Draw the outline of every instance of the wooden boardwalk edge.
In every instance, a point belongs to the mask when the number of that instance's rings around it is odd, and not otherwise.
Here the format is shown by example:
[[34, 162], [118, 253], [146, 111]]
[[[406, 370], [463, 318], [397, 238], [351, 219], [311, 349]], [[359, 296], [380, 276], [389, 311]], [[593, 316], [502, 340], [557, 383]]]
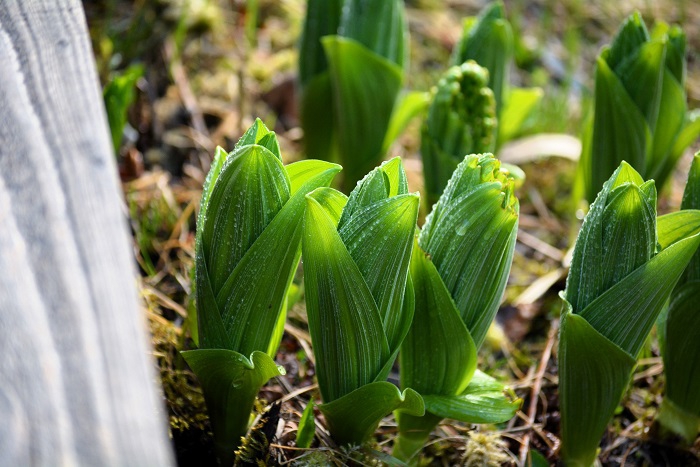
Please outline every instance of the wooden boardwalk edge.
[[169, 465], [173, 463], [162, 401], [159, 397], [145, 320], [140, 308], [135, 285], [135, 269], [107, 123], [82, 6], [78, 0], [3, 0], [0, 4], [0, 231], [0, 420], [0, 465]]

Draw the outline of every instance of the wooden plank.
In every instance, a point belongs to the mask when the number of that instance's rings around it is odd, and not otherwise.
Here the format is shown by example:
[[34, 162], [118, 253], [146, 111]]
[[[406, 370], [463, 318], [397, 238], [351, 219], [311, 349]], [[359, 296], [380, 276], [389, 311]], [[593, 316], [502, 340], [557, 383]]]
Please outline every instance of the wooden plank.
[[107, 124], [81, 3], [77, 0], [2, 0], [0, 7], [0, 234], [0, 420], [0, 465], [172, 465], [162, 401], [157, 395], [153, 360], [149, 352], [145, 318], [140, 311], [135, 285], [135, 270]]

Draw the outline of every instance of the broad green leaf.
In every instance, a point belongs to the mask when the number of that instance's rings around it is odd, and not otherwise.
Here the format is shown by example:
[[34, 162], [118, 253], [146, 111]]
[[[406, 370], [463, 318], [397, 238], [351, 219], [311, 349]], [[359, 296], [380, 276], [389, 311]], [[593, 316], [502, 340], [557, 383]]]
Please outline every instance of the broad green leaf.
[[304, 88], [300, 106], [300, 114], [301, 124], [304, 131], [304, 143], [305, 157], [333, 162], [337, 157], [335, 146], [336, 142], [335, 129], [335, 112], [333, 106], [333, 91], [331, 85], [331, 77], [329, 72], [325, 72], [310, 79]]
[[299, 57], [299, 73], [300, 81], [305, 93], [307, 92], [306, 87], [312, 79], [326, 71], [328, 66], [325, 54], [321, 42], [322, 37], [336, 34], [340, 22], [343, 0], [308, 0], [304, 26], [300, 42]]
[[289, 199], [289, 181], [281, 161], [264, 147], [256, 145], [241, 146], [228, 157], [214, 186], [209, 201], [209, 205], [202, 229], [202, 252], [206, 261], [206, 266], [214, 293], [218, 295], [229, 276], [249, 248]]
[[314, 405], [313, 401], [309, 401], [305, 409], [304, 410], [298, 426], [296, 441], [296, 447], [305, 449], [309, 448], [315, 435]]
[[661, 248], [666, 249], [671, 245], [683, 239], [700, 233], [700, 211], [685, 208], [680, 211], [671, 213], [658, 217], [657, 221], [658, 239]]
[[308, 322], [316, 356], [319, 387], [324, 401], [331, 402], [373, 381], [383, 366], [390, 353], [380, 314], [371, 292], [358, 268], [337, 232], [334, 220], [322, 205], [311, 196], [307, 196], [307, 205], [304, 224], [303, 246]]
[[403, 0], [344, 0], [341, 19], [337, 35], [355, 40], [374, 53], [396, 64], [402, 68], [407, 57], [408, 51], [404, 49], [407, 43], [407, 37], [408, 33], [404, 10]]
[[415, 193], [396, 196], [379, 201], [357, 211], [345, 225], [340, 228], [339, 233], [341, 238], [371, 291], [380, 314], [390, 350], [393, 351], [398, 348], [403, 338], [402, 331], [406, 318], [402, 312], [407, 276], [419, 206], [419, 198]]
[[382, 163], [379, 169], [385, 173], [389, 181], [389, 196], [394, 196], [408, 193], [408, 183], [406, 174], [402, 163], [400, 157], [396, 157], [388, 161]]
[[322, 39], [329, 63], [335, 124], [341, 161], [346, 170], [345, 177], [345, 186], [351, 186], [365, 174], [375, 167], [382, 157], [381, 149], [393, 110], [395, 101], [402, 84], [402, 74], [401, 67], [373, 52], [354, 40], [335, 36], [330, 36]]
[[[696, 280], [684, 284], [675, 290], [669, 308], [665, 324], [664, 369], [666, 376], [666, 397], [679, 407], [696, 417], [700, 417], [700, 363], [700, 310], [698, 306], [700, 302], [700, 281]], [[692, 439], [697, 433], [697, 424]]]
[[328, 186], [340, 169], [338, 165], [327, 163], [317, 163], [315, 167], [315, 175], [306, 174], [307, 180], [296, 192], [255, 241], [238, 263], [222, 288], [216, 298], [229, 342], [229, 348], [242, 352], [270, 349], [270, 340], [283, 308], [287, 290], [292, 279], [299, 259], [302, 230], [301, 218], [305, 207], [305, 195], [318, 187]]
[[507, 94], [498, 119], [498, 138], [499, 144], [513, 139], [521, 130], [525, 121], [533, 112], [543, 97], [544, 93], [541, 88], [511, 88]]
[[634, 168], [643, 173], [646, 169], [647, 154], [651, 149], [652, 141], [650, 128], [642, 113], [628, 94], [622, 83], [610, 68], [605, 60], [599, 57], [597, 62], [595, 94], [595, 116], [593, 127], [591, 154], [591, 165], [583, 168], [586, 172], [587, 200], [592, 201], [605, 182], [620, 164], [623, 156]]
[[322, 187], [315, 190], [308, 195], [311, 197], [323, 207], [327, 215], [332, 219], [333, 223], [337, 226], [344, 208], [348, 202], [348, 197], [333, 188]]
[[630, 355], [636, 357], [677, 281], [700, 244], [700, 234], [680, 240], [663, 250], [648, 262], [638, 268], [622, 280], [610, 288], [579, 313], [592, 327], [605, 336]]
[[454, 395], [462, 393], [470, 382], [476, 368], [477, 358], [476, 347], [448, 291], [428, 255], [415, 245], [411, 261], [411, 276], [415, 290], [416, 308], [411, 328], [402, 345], [400, 357], [400, 371], [401, 388], [411, 387], [423, 395]]
[[416, 416], [422, 416], [425, 412], [423, 400], [419, 394], [411, 389], [407, 389], [402, 392], [395, 386], [387, 382], [375, 382], [363, 386], [336, 400], [320, 405], [319, 408], [324, 415], [335, 440], [341, 445], [358, 445], [363, 443], [373, 434], [382, 418], [386, 416], [393, 411], [397, 411]]
[[562, 458], [567, 465], [587, 467], [592, 465], [595, 459], [598, 445], [610, 418], [613, 414], [628, 383], [631, 372], [635, 364], [635, 359], [598, 332], [581, 316], [571, 313], [571, 305], [565, 302], [565, 309], [562, 313], [558, 359], [559, 363], [560, 407], [562, 414], [561, 425], [562, 447]]
[[312, 179], [318, 176], [318, 174], [330, 169], [342, 170], [340, 166], [323, 161], [317, 160], [303, 160], [284, 166], [290, 180], [290, 190], [292, 195], [294, 195], [308, 182]]
[[253, 352], [249, 359], [235, 351], [216, 349], [200, 349], [181, 353], [200, 381], [210, 416], [217, 454], [224, 465], [231, 465], [235, 457], [234, 452], [247, 430], [250, 416], [255, 399], [261, 387], [271, 378], [284, 374], [284, 370], [276, 365], [267, 354], [260, 352]]
[[523, 400], [505, 394], [506, 389], [492, 378], [478, 371], [465, 391], [458, 395], [423, 395], [426, 411], [444, 418], [449, 418], [468, 423], [500, 423], [510, 420], [520, 408]]
[[661, 177], [667, 177], [676, 165], [677, 161], [671, 151], [678, 135], [685, 124], [686, 107], [686, 96], [683, 88], [670, 71], [665, 70], [663, 81], [662, 97], [660, 102], [659, 117], [653, 133], [654, 137], [654, 142], [648, 166], [648, 178], [652, 178], [657, 182], [658, 186], [662, 187], [666, 179]]
[[381, 153], [386, 153], [394, 142], [403, 132], [411, 121], [425, 112], [429, 106], [430, 100], [430, 93], [421, 91], [407, 91], [400, 94], [395, 105], [383, 143]]

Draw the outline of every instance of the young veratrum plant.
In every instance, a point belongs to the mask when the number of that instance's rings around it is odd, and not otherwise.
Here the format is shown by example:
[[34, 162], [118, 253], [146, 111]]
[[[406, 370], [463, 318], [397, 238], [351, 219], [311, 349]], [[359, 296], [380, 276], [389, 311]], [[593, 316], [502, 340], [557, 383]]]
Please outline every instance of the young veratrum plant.
[[562, 458], [566, 465], [589, 466], [595, 462], [597, 448], [606, 426], [616, 408], [627, 385], [638, 354], [672, 290], [700, 243], [700, 234], [690, 231], [672, 215], [659, 217], [657, 230], [656, 205], [656, 191], [653, 179], [646, 182], [627, 162], [622, 162], [601, 190], [586, 217], [576, 242], [565, 292], [558, 354], [559, 364], [562, 452]]
[[451, 67], [442, 77], [433, 91], [433, 98], [421, 131], [421, 148], [425, 185], [429, 205], [436, 203], [457, 166], [462, 161], [465, 154], [482, 153], [492, 151], [494, 147], [496, 126], [494, 94], [488, 86], [488, 71], [471, 60], [458, 66]]
[[282, 335], [286, 312], [285, 297], [300, 258], [301, 227], [305, 206], [305, 195], [318, 187], [328, 186], [341, 167], [327, 162], [310, 160], [283, 166], [276, 137], [259, 119], [240, 140], [231, 154], [218, 149], [204, 185], [196, 234], [196, 299], [198, 323], [199, 349], [181, 353], [200, 381], [209, 413], [218, 456], [223, 465], [232, 465], [236, 447], [247, 430], [254, 400], [262, 385], [283, 371], [273, 360]]
[[453, 51], [452, 64], [457, 66], [469, 60], [473, 60], [489, 71], [488, 87], [493, 90], [496, 103], [496, 115], [498, 119], [498, 142], [502, 143], [508, 141], [517, 134], [525, 120], [540, 100], [543, 94], [540, 88], [525, 89], [519, 88], [510, 88], [509, 83], [510, 68], [513, 57], [514, 43], [512, 29], [506, 18], [502, 2], [498, 1], [487, 5], [477, 17], [465, 18], [462, 36]]
[[309, 0], [300, 51], [301, 118], [307, 156], [325, 160], [339, 160], [344, 167], [343, 182], [346, 192], [367, 173], [380, 163], [388, 146], [412, 117], [423, 110], [428, 103], [424, 93], [411, 93], [399, 97], [407, 54], [408, 36], [403, 0]]
[[317, 189], [308, 195], [302, 247], [309, 328], [316, 357], [316, 372], [323, 403], [319, 408], [324, 415], [333, 438], [339, 445], [360, 445], [373, 434], [382, 418], [394, 410], [420, 415], [424, 413], [423, 400], [414, 390], [408, 389], [402, 392], [394, 385], [385, 381], [410, 326], [414, 311], [414, 298], [408, 272], [419, 205], [418, 195], [408, 193], [406, 177], [400, 159], [396, 158], [371, 171], [348, 197], [330, 188]]
[[468, 156], [460, 163], [420, 234], [411, 259], [410, 272], [415, 292], [415, 311], [412, 326], [400, 350], [400, 373], [401, 387], [415, 389], [423, 396], [426, 412], [424, 416], [406, 413], [397, 413], [399, 432], [393, 455], [407, 460], [423, 447], [431, 431], [444, 417], [471, 423], [495, 423], [509, 421], [521, 405], [521, 401], [504, 394], [504, 387], [492, 378], [476, 370], [477, 352], [497, 311], [511, 266], [517, 231], [519, 204], [513, 193], [513, 181], [491, 154]]
[[[694, 255], [672, 294], [668, 310], [661, 316], [659, 324], [666, 381], [666, 393], [657, 419], [662, 428], [682, 436], [689, 442], [694, 441], [700, 429], [700, 306], [700, 251]], [[681, 211], [673, 215], [679, 225], [684, 225], [690, 230], [700, 231], [700, 200], [700, 152], [694, 156], [681, 206]]]
[[700, 134], [700, 115], [697, 111], [688, 113], [684, 86], [686, 71], [686, 36], [679, 27], [659, 23], [650, 34], [640, 14], [635, 12], [622, 25], [611, 45], [603, 49], [597, 60], [595, 79], [594, 117], [583, 138], [583, 148], [579, 168], [579, 175], [585, 197], [589, 202], [593, 200], [607, 178], [621, 162], [623, 156], [645, 179], [654, 179], [658, 187], [662, 187], [684, 151]]

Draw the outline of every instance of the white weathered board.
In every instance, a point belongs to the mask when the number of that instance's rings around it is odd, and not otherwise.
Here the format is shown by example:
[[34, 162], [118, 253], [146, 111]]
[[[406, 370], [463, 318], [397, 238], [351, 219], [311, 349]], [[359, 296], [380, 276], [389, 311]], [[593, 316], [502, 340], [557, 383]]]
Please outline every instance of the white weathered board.
[[160, 466], [172, 464], [162, 400], [157, 396], [156, 377], [148, 347], [145, 317], [140, 312], [135, 285], [135, 271], [102, 99], [81, 3], [77, 0], [0, 0], [0, 465]]

